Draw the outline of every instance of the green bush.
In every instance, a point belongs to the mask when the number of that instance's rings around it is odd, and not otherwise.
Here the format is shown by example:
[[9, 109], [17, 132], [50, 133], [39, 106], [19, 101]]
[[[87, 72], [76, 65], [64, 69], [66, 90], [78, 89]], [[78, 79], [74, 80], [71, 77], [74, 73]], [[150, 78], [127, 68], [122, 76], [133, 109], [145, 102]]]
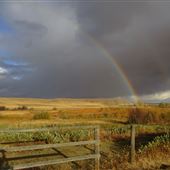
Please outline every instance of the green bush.
[[34, 120], [43, 119], [50, 119], [50, 114], [47, 112], [42, 112], [34, 114], [33, 118]]

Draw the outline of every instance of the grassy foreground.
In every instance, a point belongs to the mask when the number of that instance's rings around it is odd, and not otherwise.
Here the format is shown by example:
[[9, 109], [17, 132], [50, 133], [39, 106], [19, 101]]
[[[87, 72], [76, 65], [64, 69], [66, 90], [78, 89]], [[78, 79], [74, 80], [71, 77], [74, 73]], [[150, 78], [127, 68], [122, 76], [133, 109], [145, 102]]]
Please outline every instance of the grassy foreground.
[[[157, 106], [155, 105], [145, 105], [135, 106], [125, 101], [116, 101], [109, 99], [97, 99], [99, 100], [91, 99], [82, 100], [76, 99], [49, 100], [43, 99], [30, 99], [0, 98], [0, 128], [28, 128], [52, 126], [65, 125], [100, 125], [101, 151], [101, 169], [136, 169], [140, 168], [147, 169], [159, 169], [164, 164], [170, 164], [170, 107], [162, 105]], [[50, 134], [38, 134], [37, 136], [25, 135], [24, 136], [1, 134], [0, 138], [1, 141], [6, 139], [11, 141], [36, 139], [39, 140], [44, 138], [52, 142], [62, 142], [65, 140], [72, 141], [81, 140], [89, 137], [87, 132], [78, 131], [72, 132], [68, 131], [65, 136]], [[130, 131], [129, 124], [133, 123], [137, 124], [136, 131], [136, 163], [132, 165], [129, 162], [130, 136]], [[51, 169], [62, 169], [66, 165], [60, 166], [51, 167]], [[69, 153], [75, 151], [68, 148], [65, 152]], [[84, 166], [87, 170], [87, 165], [90, 162], [86, 162]], [[69, 169], [71, 166], [66, 166], [65, 169]], [[73, 138], [66, 138], [71, 135]]]

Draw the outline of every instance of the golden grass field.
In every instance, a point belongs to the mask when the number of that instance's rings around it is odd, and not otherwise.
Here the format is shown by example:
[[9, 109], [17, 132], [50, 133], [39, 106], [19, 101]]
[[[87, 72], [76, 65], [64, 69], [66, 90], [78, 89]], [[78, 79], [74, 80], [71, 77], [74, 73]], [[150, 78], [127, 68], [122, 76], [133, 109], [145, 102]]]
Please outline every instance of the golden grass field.
[[[4, 123], [5, 125], [18, 124], [23, 124], [28, 123], [28, 119], [30, 123], [34, 123], [38, 124], [49, 123], [71, 124], [78, 123], [102, 123], [100, 124], [106, 123], [106, 124], [110, 122], [108, 122], [101, 118], [95, 119], [96, 115], [100, 117], [99, 113], [103, 113], [110, 114], [112, 113], [112, 107], [117, 107], [117, 105], [115, 105], [115, 101], [107, 99], [103, 100], [103, 99], [69, 99], [55, 99], [51, 100], [47, 99], [32, 99], [12, 98], [0, 98], [0, 106], [4, 106], [8, 109], [0, 112], [1, 120], [1, 127]], [[53, 119], [47, 120], [36, 120], [36, 121], [32, 119], [33, 115], [37, 113], [38, 112], [48, 112]], [[89, 119], [88, 122], [84, 122], [84, 118], [88, 118], [90, 116], [94, 117], [94, 119]], [[23, 107], [21, 106], [25, 106], [28, 108], [21, 110], [16, 108]], [[123, 120], [126, 116], [124, 114], [121, 121], [125, 121]], [[71, 121], [66, 120], [68, 116]], [[121, 112], [124, 110], [120, 111]]]
[[[100, 133], [102, 153], [108, 156], [102, 156], [102, 160], [101, 169], [126, 169], [136, 169], [140, 168], [147, 169], [160, 169], [160, 167], [163, 163], [170, 164], [170, 137], [166, 138], [166, 143], [162, 143], [162, 139], [159, 140], [155, 137], [167, 134], [167, 128], [164, 132], [165, 126], [169, 128], [170, 122], [170, 106], [162, 107], [155, 105], [134, 105], [124, 100], [102, 99], [35, 99], [13, 98], [0, 98], [0, 107], [4, 105], [5, 109], [0, 111], [0, 128], [22, 128], [43, 127], [49, 125], [90, 125], [88, 124], [96, 125], [100, 125], [101, 133]], [[122, 128], [129, 125], [130, 121], [136, 121], [132, 123], [140, 124], [136, 136], [137, 143], [136, 146], [137, 153], [136, 157], [137, 161], [133, 166], [128, 161], [128, 156], [130, 132], [128, 130], [122, 131]]]

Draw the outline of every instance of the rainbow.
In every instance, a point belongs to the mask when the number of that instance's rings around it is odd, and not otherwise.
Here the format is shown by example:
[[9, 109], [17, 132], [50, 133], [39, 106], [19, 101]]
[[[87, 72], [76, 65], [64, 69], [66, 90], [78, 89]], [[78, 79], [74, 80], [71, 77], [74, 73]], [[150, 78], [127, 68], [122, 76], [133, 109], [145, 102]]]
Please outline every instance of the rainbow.
[[90, 41], [91, 42], [99, 49], [101, 50], [103, 54], [107, 59], [111, 64], [112, 62], [113, 67], [115, 68], [122, 80], [125, 85], [129, 91], [131, 95], [132, 98], [133, 96], [133, 100], [136, 102], [141, 100], [140, 99], [130, 80], [129, 81], [128, 77], [125, 72], [120, 65], [114, 58], [109, 51], [105, 48], [103, 44], [102, 44], [93, 37], [92, 36], [88, 34], [83, 32]]

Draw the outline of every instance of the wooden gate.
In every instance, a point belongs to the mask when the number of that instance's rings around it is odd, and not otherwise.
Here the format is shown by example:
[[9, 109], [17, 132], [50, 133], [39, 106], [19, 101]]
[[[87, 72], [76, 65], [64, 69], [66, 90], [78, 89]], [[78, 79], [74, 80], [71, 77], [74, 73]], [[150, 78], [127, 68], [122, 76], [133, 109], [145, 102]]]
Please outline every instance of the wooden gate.
[[[76, 164], [76, 161], [88, 160], [89, 159], [94, 159], [95, 161], [94, 166], [95, 164], [95, 170], [99, 170], [100, 163], [99, 158], [100, 160], [100, 149], [99, 144], [100, 146], [100, 141], [99, 126], [63, 126], [58, 127], [54, 126], [56, 127], [43, 128], [25, 129], [6, 129], [0, 130], [0, 135], [3, 134], [14, 134], [42, 132], [53, 132], [59, 129], [72, 130], [91, 130], [95, 133], [92, 134], [94, 135], [92, 140], [78, 141], [62, 143], [48, 143], [46, 140], [44, 143], [36, 144], [32, 144], [21, 146], [19, 142], [17, 142], [17, 146], [10, 146], [9, 144], [14, 143], [15, 143], [15, 141], [11, 142], [1, 143], [0, 146], [1, 158], [0, 169], [3, 170], [8, 170], [12, 169], [15, 170], [31, 168], [36, 167], [52, 165], [71, 162], [75, 164]], [[54, 149], [58, 154], [62, 155], [63, 158], [40, 161], [25, 163], [15, 164], [14, 162], [11, 166], [10, 162], [13, 158], [8, 158], [7, 154], [12, 153], [31, 152], [37, 150], [42, 150], [44, 149]], [[84, 147], [88, 145], [94, 146], [94, 148], [93, 152], [89, 154], [85, 154], [77, 156], [73, 156], [69, 157], [57, 149], [59, 148], [80, 146]], [[26, 157], [15, 157], [14, 155], [13, 159], [23, 159]], [[8, 143], [8, 146], [3, 146], [3, 144], [7, 144]], [[33, 157], [29, 156], [30, 160], [33, 159], [31, 158]], [[39, 156], [41, 155], [37, 155], [35, 156]]]

